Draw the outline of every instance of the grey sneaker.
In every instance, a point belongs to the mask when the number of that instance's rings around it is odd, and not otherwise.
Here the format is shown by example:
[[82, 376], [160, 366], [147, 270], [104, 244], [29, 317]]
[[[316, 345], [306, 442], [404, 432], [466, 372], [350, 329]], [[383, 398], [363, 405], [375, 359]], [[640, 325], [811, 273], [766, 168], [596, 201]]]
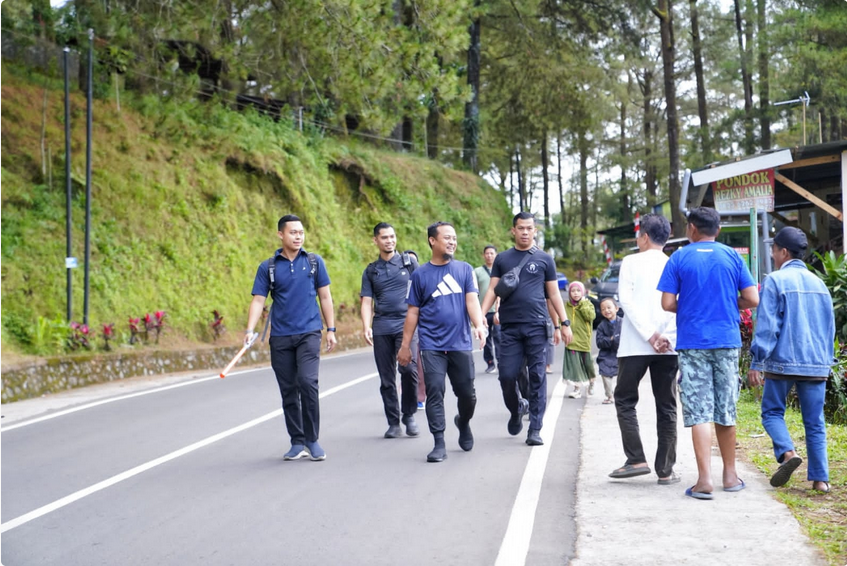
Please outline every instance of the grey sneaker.
[[402, 435], [402, 431], [399, 425], [390, 425], [388, 429], [384, 434], [384, 438], [389, 439], [398, 438]]
[[409, 436], [414, 437], [419, 435], [419, 428], [417, 424], [413, 415], [403, 416], [402, 421], [406, 428], [406, 434]]
[[434, 463], [442, 462], [447, 458], [447, 454], [445, 446], [441, 445], [436, 445], [433, 449], [427, 456], [427, 462]]
[[288, 452], [284, 453], [283, 459], [287, 461], [295, 460], [309, 456], [309, 454], [306, 450], [304, 444], [293, 444]]
[[540, 446], [544, 444], [542, 439], [540, 436], [540, 431], [533, 429], [529, 429], [526, 441], [526, 444], [530, 446]]

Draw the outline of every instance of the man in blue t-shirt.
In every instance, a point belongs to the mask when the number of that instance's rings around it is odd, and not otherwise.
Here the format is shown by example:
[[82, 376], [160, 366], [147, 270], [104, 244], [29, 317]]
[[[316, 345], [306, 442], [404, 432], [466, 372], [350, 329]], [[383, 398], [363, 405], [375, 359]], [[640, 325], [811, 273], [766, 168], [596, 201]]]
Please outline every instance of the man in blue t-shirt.
[[[286, 425], [291, 441], [291, 448], [284, 456], [285, 461], [308, 457], [314, 461], [325, 460], [326, 454], [319, 444], [319, 393], [318, 380], [322, 326], [321, 313], [327, 325], [326, 348], [330, 353], [336, 345], [333, 304], [330, 289], [330, 281], [323, 259], [302, 249], [305, 236], [303, 225], [296, 215], [285, 215], [278, 221], [278, 235], [283, 245], [272, 258], [261, 263], [254, 280], [252, 301], [249, 308], [245, 344], [253, 338], [253, 330], [261, 317], [266, 298], [271, 292], [273, 301], [270, 313], [270, 344], [271, 361], [279, 386]], [[320, 300], [320, 310], [315, 299]]]
[[412, 359], [411, 343], [417, 327], [427, 397], [425, 409], [430, 431], [434, 438], [434, 448], [427, 456], [427, 462], [440, 462], [447, 458], [444, 436], [446, 426], [444, 407], [445, 377], [449, 376], [453, 390], [458, 399], [458, 414], [453, 421], [459, 429], [459, 446], [465, 451], [472, 450], [474, 441], [469, 422], [473, 416], [476, 403], [474, 380], [473, 344], [469, 322], [473, 324], [473, 331], [483, 348], [485, 341], [483, 319], [478, 300], [478, 291], [470, 264], [452, 259], [458, 244], [456, 233], [451, 223], [437, 222], [428, 227], [427, 234], [432, 253], [431, 260], [413, 272], [406, 298], [408, 306], [398, 358], [399, 364], [408, 365]]
[[743, 260], [735, 250], [715, 241], [720, 229], [720, 216], [716, 209], [701, 207], [691, 210], [688, 216], [687, 236], [691, 243], [673, 254], [666, 265], [657, 287], [662, 293], [662, 308], [676, 314], [680, 377], [679, 389], [683, 408], [684, 426], [692, 428], [692, 437], [698, 469], [698, 482], [686, 491], [686, 495], [699, 499], [712, 499], [713, 484], [711, 474], [711, 425], [713, 421], [723, 462], [723, 491], [738, 492], [746, 486], [737, 475], [735, 466], [736, 410], [739, 388], [738, 360], [741, 343], [739, 326], [741, 309], [755, 308], [759, 301], [757, 286]]
[[[555, 263], [550, 255], [535, 247], [536, 225], [534, 216], [528, 212], [521, 212], [514, 216], [512, 231], [516, 246], [497, 255], [493, 265], [489, 287], [481, 306], [484, 313], [495, 303], [497, 286], [503, 276], [522, 265], [517, 288], [507, 297], [501, 299], [496, 321], [501, 324], [500, 341], [501, 350], [499, 376], [504, 402], [510, 413], [507, 429], [511, 435], [518, 435], [522, 429], [518, 381], [522, 368], [526, 367], [528, 380], [526, 397], [529, 402], [530, 420], [526, 443], [531, 446], [544, 445], [540, 433], [547, 404], [546, 377], [547, 317], [554, 317], [554, 345], [563, 339], [567, 345], [573, 336], [558, 287]], [[548, 296], [552, 309], [548, 312]]]
[[[389, 428], [384, 434], [384, 438], [397, 438], [401, 436], [400, 422], [406, 426], [406, 433], [410, 436], [417, 436], [420, 432], [413, 416], [417, 410], [417, 393], [418, 371], [416, 360], [417, 354], [417, 340], [413, 337], [411, 347], [413, 354], [411, 362], [407, 365], [397, 365], [396, 355], [401, 343], [404, 322], [407, 310], [405, 299], [409, 281], [417, 266], [417, 260], [407, 253], [396, 253], [396, 235], [392, 226], [382, 221], [374, 227], [374, 242], [379, 250], [379, 258], [367, 266], [362, 275], [361, 292], [361, 317], [365, 339], [374, 349], [374, 358], [380, 378], [380, 391]], [[401, 377], [401, 401], [398, 406], [396, 376], [398, 369]]]

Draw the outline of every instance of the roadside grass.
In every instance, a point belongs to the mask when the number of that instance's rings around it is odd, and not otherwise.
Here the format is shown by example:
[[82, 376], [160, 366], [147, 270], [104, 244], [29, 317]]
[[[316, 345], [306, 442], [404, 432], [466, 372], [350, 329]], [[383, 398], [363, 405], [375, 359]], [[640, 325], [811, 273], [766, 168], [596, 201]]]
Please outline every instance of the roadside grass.
[[[831, 492], [827, 494], [811, 490], [811, 482], [806, 480], [806, 466], [805, 461], [786, 486], [776, 490], [774, 496], [788, 506], [815, 545], [821, 548], [830, 566], [844, 566], [847, 562], [847, 425], [827, 424], [827, 436]], [[739, 454], [754, 465], [769, 478], [779, 466], [773, 455], [772, 445], [761, 424], [760, 404], [755, 390], [744, 390], [738, 404], [737, 438], [740, 445]], [[786, 421], [798, 454], [806, 460], [805, 438], [801, 414], [798, 408], [789, 407], [786, 413]]]
[[[359, 291], [363, 269], [377, 254], [371, 238], [373, 225], [383, 220], [395, 225], [401, 249], [414, 249], [427, 261], [426, 226], [437, 220], [452, 221], [461, 239], [457, 258], [477, 265], [484, 245], [507, 246], [511, 216], [503, 195], [473, 175], [421, 158], [389, 152], [355, 141], [326, 137], [319, 131], [300, 133], [285, 121], [273, 122], [253, 112], [238, 113], [218, 104], [144, 96], [129, 91], [123, 96], [120, 114], [110, 100], [94, 100], [94, 123], [90, 281], [90, 323], [99, 349], [103, 324], [115, 323], [115, 346], [126, 341], [128, 318], [165, 310], [168, 342], [211, 342], [212, 309], [221, 311], [230, 330], [243, 329], [256, 267], [278, 247], [275, 226], [280, 215], [293, 211], [303, 219], [307, 232], [306, 248], [322, 255], [328, 264], [339, 329], [350, 323], [351, 341], [357, 344]], [[51, 355], [62, 351], [61, 333], [46, 334], [66, 313], [64, 129], [64, 110], [61, 86], [12, 65], [4, 65], [2, 123], [2, 263], [3, 293], [2, 350], [23, 355]], [[71, 95], [72, 135], [72, 256], [83, 257], [85, 197], [85, 100], [77, 91]], [[84, 270], [72, 270], [74, 319], [82, 319]], [[41, 151], [42, 117], [45, 144], [50, 150], [51, 175], [43, 175]]]

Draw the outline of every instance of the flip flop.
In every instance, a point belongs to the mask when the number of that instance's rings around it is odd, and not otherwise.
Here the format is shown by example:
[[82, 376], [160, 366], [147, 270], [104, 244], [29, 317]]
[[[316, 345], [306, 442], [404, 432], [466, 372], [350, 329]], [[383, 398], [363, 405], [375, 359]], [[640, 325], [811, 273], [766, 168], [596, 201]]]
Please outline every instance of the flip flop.
[[694, 485], [685, 491], [685, 495], [699, 500], [713, 500], [713, 494], [711, 493], [693, 491]]
[[746, 486], [745, 482], [739, 478], [740, 483], [734, 486], [730, 487], [725, 487], [724, 486], [723, 491], [728, 492], [738, 492], [744, 489]]
[[629, 464], [625, 464], [624, 466], [613, 471], [609, 475], [609, 477], [619, 479], [635, 477], [652, 473], [649, 466], [639, 467], [635, 467]]
[[770, 485], [774, 487], [780, 487], [786, 484], [790, 479], [792, 474], [800, 465], [803, 461], [801, 457], [796, 455], [781, 464], [770, 480]]

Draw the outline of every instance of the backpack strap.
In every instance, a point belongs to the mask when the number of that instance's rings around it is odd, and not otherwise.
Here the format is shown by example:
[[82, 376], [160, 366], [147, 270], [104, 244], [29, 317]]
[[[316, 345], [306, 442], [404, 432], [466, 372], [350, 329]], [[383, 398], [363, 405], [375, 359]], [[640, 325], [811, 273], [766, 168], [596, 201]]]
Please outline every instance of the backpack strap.
[[404, 267], [408, 270], [409, 274], [413, 273], [416, 268], [417, 268], [417, 264], [412, 260], [411, 255], [407, 252], [403, 252], [401, 258], [402, 256], [402, 263]]
[[269, 291], [268, 295], [271, 299], [272, 302], [261, 334], [260, 341], [265, 342], [267, 335], [268, 337], [271, 317], [271, 313], [273, 308], [273, 293], [275, 282], [275, 255], [268, 260], [269, 270]]

